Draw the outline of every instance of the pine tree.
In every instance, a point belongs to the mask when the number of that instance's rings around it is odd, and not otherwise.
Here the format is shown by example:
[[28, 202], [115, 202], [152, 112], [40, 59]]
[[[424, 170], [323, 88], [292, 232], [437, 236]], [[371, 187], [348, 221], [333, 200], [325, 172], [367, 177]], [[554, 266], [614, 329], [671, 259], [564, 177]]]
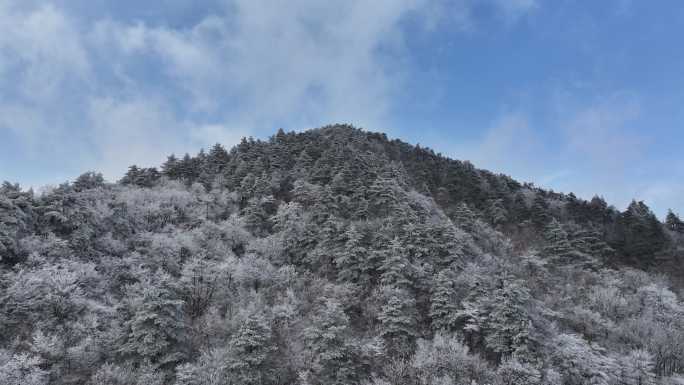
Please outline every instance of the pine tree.
[[550, 356], [550, 361], [563, 377], [565, 384], [585, 384], [608, 385], [613, 383], [615, 369], [615, 364], [614, 360], [604, 355], [602, 349], [598, 346], [594, 344], [590, 345], [582, 338], [576, 335], [570, 334], [560, 334], [555, 337], [552, 342], [553, 349]]
[[255, 314], [247, 317], [230, 341], [230, 357], [227, 363], [230, 376], [235, 379], [236, 383], [250, 385], [260, 385], [271, 382], [270, 374], [271, 368], [269, 361], [275, 349], [272, 345], [272, 334], [271, 329], [267, 321], [262, 315]]
[[22, 253], [19, 243], [20, 239], [29, 233], [35, 222], [34, 203], [32, 193], [22, 192], [19, 186], [5, 182], [0, 188], [0, 263], [14, 264], [21, 259]]
[[621, 252], [628, 256], [636, 259], [640, 264], [645, 265], [649, 264], [654, 254], [666, 245], [668, 239], [661, 224], [647, 205], [642, 202], [632, 201], [625, 212], [621, 213], [616, 222], [617, 228], [618, 247]]
[[157, 281], [148, 280], [128, 287], [128, 293], [132, 300], [132, 317], [124, 323], [127, 333], [127, 338], [122, 350], [125, 354], [130, 354], [137, 358], [159, 364], [165, 364], [179, 361], [183, 358], [185, 331], [182, 308], [183, 304], [168, 287], [171, 277], [163, 276]]
[[246, 228], [256, 235], [262, 235], [266, 233], [269, 227], [268, 219], [268, 215], [264, 208], [260, 199], [256, 198], [250, 198], [241, 213], [244, 218]]
[[381, 274], [380, 279], [380, 283], [387, 286], [404, 289], [409, 289], [412, 285], [411, 278], [413, 274], [411, 265], [405, 253], [404, 248], [399, 239], [395, 237], [390, 243], [389, 247], [383, 251], [384, 257], [380, 268]]
[[684, 232], [684, 222], [682, 222], [678, 215], [674, 213], [671, 209], [669, 209], [666, 218], [666, 224], [669, 230], [682, 233]]
[[503, 199], [493, 199], [488, 202], [487, 213], [487, 217], [492, 226], [496, 227], [503, 224], [507, 221], [508, 216], [508, 212], [504, 205]]
[[406, 354], [412, 351], [413, 346], [417, 332], [417, 316], [415, 299], [407, 290], [391, 287], [384, 287], [382, 295], [383, 299], [383, 304], [378, 318], [381, 325], [381, 330], [380, 334], [385, 340], [387, 351], [392, 355], [397, 355]]
[[573, 233], [570, 237], [571, 247], [580, 252], [600, 259], [600, 260], [608, 258], [614, 254], [614, 250], [605, 242], [597, 231], [593, 230], [580, 230]]
[[453, 212], [453, 218], [454, 224], [469, 233], [474, 232], [475, 227], [475, 223], [477, 218], [475, 214], [465, 202], [460, 202], [456, 207]]
[[104, 179], [101, 173], [91, 171], [82, 174], [74, 181], [73, 186], [74, 190], [78, 192], [83, 191], [88, 189], [99, 188], [104, 186]]
[[161, 167], [162, 171], [162, 174], [172, 179], [177, 179], [180, 177], [179, 162], [175, 155], [171, 153]]
[[403, 193], [399, 185], [396, 180], [386, 177], [378, 177], [369, 189], [370, 205], [372, 209], [372, 212], [379, 216], [384, 216], [390, 214], [397, 205], [402, 202], [402, 197]]
[[296, 161], [293, 171], [294, 177], [297, 179], [308, 180], [311, 173], [313, 169], [314, 160], [308, 152], [307, 150], [303, 150], [299, 155]]
[[436, 225], [426, 226], [427, 233], [431, 235], [429, 245], [427, 245], [432, 263], [438, 268], [442, 268], [462, 267], [468, 254], [473, 252], [471, 238], [466, 234], [460, 230], [449, 220], [445, 220]]
[[311, 359], [309, 366], [316, 383], [325, 384], [340, 384], [338, 385], [357, 383], [359, 374], [356, 368], [357, 360], [354, 347], [350, 345], [348, 340], [349, 326], [349, 320], [340, 303], [331, 299], [327, 299], [312, 320], [312, 325], [304, 330], [304, 335], [307, 347], [310, 351]]
[[546, 243], [542, 251], [542, 254], [548, 257], [561, 261], [565, 261], [570, 257], [572, 250], [567, 234], [558, 221], [554, 217], [548, 224], [545, 229], [544, 236]]
[[630, 385], [656, 385], [656, 377], [654, 371], [653, 357], [648, 351], [642, 350], [634, 350], [620, 359], [620, 372], [619, 376], [621, 384]]
[[433, 285], [430, 303], [430, 310], [429, 315], [432, 320], [432, 328], [436, 331], [445, 330], [449, 331], [455, 329], [458, 323], [458, 305], [456, 302], [456, 294], [454, 286], [455, 274], [449, 269], [443, 269], [437, 276]]
[[499, 367], [497, 371], [501, 379], [501, 385], [533, 385], [541, 383], [541, 373], [536, 368], [529, 364], [521, 362], [516, 359], [505, 360]]
[[549, 221], [552, 217], [549, 212], [549, 206], [545, 198], [541, 194], [537, 193], [535, 196], [530, 212], [532, 221], [538, 228], [542, 228], [547, 225]]
[[501, 358], [507, 359], [513, 356], [523, 359], [527, 358], [528, 353], [529, 325], [530, 321], [527, 312], [530, 299], [530, 294], [527, 288], [519, 281], [512, 281], [503, 276], [499, 287], [495, 291], [493, 295], [490, 312], [487, 317], [487, 330], [485, 341], [488, 348], [499, 354]]
[[128, 170], [124, 176], [119, 182], [120, 183], [124, 185], [137, 185], [140, 177], [140, 170], [138, 166], [136, 165], [133, 165], [129, 166]]
[[512, 207], [511, 212], [513, 221], [517, 223], [521, 223], [525, 220], [530, 218], [530, 214], [529, 210], [525, 196], [522, 192], [516, 193], [512, 203]]
[[343, 248], [336, 253], [335, 259], [335, 263], [338, 273], [338, 279], [340, 282], [363, 283], [369, 281], [368, 272], [363, 268], [368, 258], [369, 253], [363, 243], [363, 235], [355, 225], [351, 225], [345, 232], [343, 236], [346, 240]]
[[215, 175], [221, 174], [227, 165], [230, 159], [230, 157], [228, 153], [222, 145], [217, 143], [212, 146], [207, 156], [206, 168], [210, 174]]

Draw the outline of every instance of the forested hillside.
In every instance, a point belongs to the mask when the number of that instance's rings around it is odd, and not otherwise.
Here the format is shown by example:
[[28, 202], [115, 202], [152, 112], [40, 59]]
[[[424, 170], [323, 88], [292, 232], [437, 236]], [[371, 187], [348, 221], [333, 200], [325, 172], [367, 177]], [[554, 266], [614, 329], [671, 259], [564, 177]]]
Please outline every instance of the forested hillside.
[[653, 384], [684, 384], [684, 306], [681, 295], [684, 266], [684, 223], [672, 212], [662, 224], [644, 203], [636, 200], [622, 213], [597, 196], [589, 201], [535, 187], [379, 134], [339, 125], [297, 133], [279, 132], [267, 141], [245, 139], [229, 151], [219, 144], [194, 156], [170, 157], [158, 169], [133, 166], [118, 183], [105, 183], [100, 173], [90, 172], [40, 195], [6, 182], [0, 189], [0, 384], [195, 385], [242, 384], [463, 384], [568, 384], [644, 385]]

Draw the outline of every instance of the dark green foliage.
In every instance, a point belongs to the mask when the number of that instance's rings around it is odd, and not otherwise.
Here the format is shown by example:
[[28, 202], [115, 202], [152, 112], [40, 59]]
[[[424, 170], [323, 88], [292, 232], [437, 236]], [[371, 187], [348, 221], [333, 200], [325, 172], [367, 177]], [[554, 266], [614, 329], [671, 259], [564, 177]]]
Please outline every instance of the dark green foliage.
[[387, 351], [390, 355], [401, 355], [409, 353], [413, 349], [413, 344], [417, 335], [417, 315], [415, 299], [411, 295], [410, 291], [403, 289], [389, 286], [382, 289], [381, 298], [383, 302], [378, 319], [381, 325], [380, 334], [385, 340]]
[[553, 219], [547, 224], [544, 232], [544, 236], [546, 243], [541, 253], [546, 257], [555, 259], [561, 262], [567, 262], [572, 257], [573, 249], [568, 239], [568, 235], [557, 220]]
[[404, 247], [401, 243], [398, 238], [394, 238], [390, 243], [384, 253], [383, 259], [380, 268], [380, 282], [381, 284], [397, 288], [407, 289], [412, 286], [413, 268], [409, 260]]
[[310, 367], [309, 381], [318, 384], [333, 384], [338, 385], [357, 383], [361, 377], [359, 370], [359, 353], [356, 346], [351, 343], [350, 335], [351, 331], [348, 317], [344, 312], [340, 303], [333, 300], [327, 300], [316, 313], [312, 321], [312, 325], [303, 331], [309, 351]]
[[536, 194], [531, 208], [530, 210], [531, 214], [531, 219], [533, 223], [537, 226], [542, 228], [547, 225], [552, 216], [551, 216], [549, 207], [548, 203], [541, 194]]
[[272, 337], [270, 327], [262, 315], [251, 315], [242, 323], [230, 341], [229, 345], [231, 349], [229, 358], [227, 364], [229, 374], [237, 383], [249, 385], [265, 384], [271, 382], [270, 363], [272, 353], [274, 349], [271, 342]]
[[73, 183], [73, 187], [74, 191], [78, 192], [89, 189], [98, 188], [104, 187], [105, 183], [102, 174], [90, 171], [80, 175]]
[[161, 175], [156, 168], [139, 168], [133, 164], [124, 176], [120, 181], [121, 184], [128, 185], [134, 185], [142, 187], [150, 187], [154, 185], [159, 179]]
[[652, 264], [655, 253], [664, 248], [668, 244], [668, 239], [661, 224], [647, 206], [642, 202], [632, 201], [627, 210], [618, 217], [616, 224], [617, 230], [615, 244], [617, 249], [627, 258], [637, 260], [639, 264], [646, 266]]
[[457, 301], [455, 286], [456, 274], [448, 268], [439, 272], [432, 287], [430, 311], [429, 315], [432, 321], [432, 328], [436, 331], [444, 330], [449, 331], [455, 330], [458, 323], [458, 317], [457, 317], [459, 305]]
[[336, 253], [335, 262], [338, 272], [338, 279], [343, 282], [349, 282], [364, 285], [369, 285], [373, 267], [369, 265], [370, 259], [370, 255], [369, 251], [364, 244], [363, 235], [355, 225], [351, 225], [344, 234], [345, 242], [343, 247]]
[[684, 233], [684, 221], [683, 223], [677, 214], [676, 214], [670, 209], [667, 214], [665, 223], [666, 223], [668, 229], [675, 232]]
[[512, 356], [519, 357], [524, 360], [530, 357], [528, 347], [530, 320], [528, 313], [531, 297], [529, 291], [521, 280], [512, 280], [504, 276], [493, 293], [491, 308], [486, 321], [487, 334], [485, 340], [486, 346], [498, 355], [500, 359], [508, 359]]
[[180, 361], [184, 356], [182, 349], [185, 336], [185, 325], [182, 318], [182, 303], [168, 286], [170, 285], [170, 277], [161, 277], [159, 281], [144, 281], [127, 288], [127, 294], [132, 301], [130, 305], [131, 317], [123, 323], [127, 334], [125, 343], [122, 347], [122, 353], [131, 355], [141, 360], [147, 360], [156, 364], [166, 364]]
[[109, 184], [91, 172], [37, 196], [5, 182], [0, 191], [0, 331], [0, 384], [21, 374], [54, 384], [165, 384], [184, 385], [249, 384], [510, 384], [653, 383], [676, 383], [684, 356], [684, 307], [673, 289], [678, 276], [650, 274], [624, 265], [660, 269], [659, 260], [675, 265], [681, 221], [672, 213], [663, 226], [643, 203], [634, 203], [622, 214], [597, 197], [588, 202], [576, 197], [543, 190], [435, 153], [431, 150], [344, 125], [296, 133], [280, 131], [266, 141], [246, 138], [228, 152], [218, 144], [193, 156], [169, 157], [160, 169], [132, 167], [118, 184]]
[[452, 217], [455, 224], [464, 230], [468, 232], [473, 232], [475, 228], [475, 223], [476, 217], [472, 210], [468, 206], [465, 202], [461, 202], [461, 203], [457, 205], [453, 211]]
[[21, 249], [19, 240], [23, 237], [31, 233], [36, 217], [34, 210], [34, 199], [32, 191], [27, 192], [23, 192], [19, 186], [4, 182], [0, 188], [0, 264], [14, 264], [24, 257], [24, 253]]

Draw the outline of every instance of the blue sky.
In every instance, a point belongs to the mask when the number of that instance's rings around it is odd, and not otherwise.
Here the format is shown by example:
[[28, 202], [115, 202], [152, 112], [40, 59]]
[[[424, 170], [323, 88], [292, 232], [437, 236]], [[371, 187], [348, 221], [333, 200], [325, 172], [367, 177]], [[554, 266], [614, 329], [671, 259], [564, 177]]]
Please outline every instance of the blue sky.
[[661, 217], [669, 207], [684, 214], [684, 47], [684, 5], [679, 1], [460, 0], [292, 1], [233, 0], [209, 1], [0, 0], [0, 178], [31, 186], [59, 183], [93, 169], [116, 181], [132, 162], [146, 167], [160, 164], [168, 153], [193, 153], [218, 141], [229, 147], [247, 134], [264, 139], [281, 127], [295, 131], [343, 121], [429, 147], [452, 158], [472, 160], [475, 165], [558, 191], [573, 192], [587, 199], [597, 193], [622, 210], [632, 198], [644, 199]]

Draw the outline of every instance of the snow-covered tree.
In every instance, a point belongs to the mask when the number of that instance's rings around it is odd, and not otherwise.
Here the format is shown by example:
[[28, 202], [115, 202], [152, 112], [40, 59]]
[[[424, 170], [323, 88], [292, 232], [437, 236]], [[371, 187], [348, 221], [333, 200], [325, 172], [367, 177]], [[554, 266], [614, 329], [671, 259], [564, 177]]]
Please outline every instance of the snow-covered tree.
[[417, 317], [415, 299], [407, 290], [394, 287], [387, 286], [382, 288], [381, 294], [383, 302], [380, 313], [378, 317], [381, 326], [380, 335], [385, 339], [386, 345], [390, 354], [404, 354], [412, 350], [414, 340], [417, 335]]
[[183, 319], [183, 302], [170, 287], [170, 277], [163, 274], [155, 279], [147, 279], [127, 287], [131, 317], [124, 322], [126, 333], [126, 340], [122, 348], [122, 354], [131, 355], [136, 359], [147, 360], [153, 363], [163, 364], [177, 362], [185, 357], [185, 347], [183, 343], [186, 336], [186, 328]]
[[304, 330], [304, 336], [311, 360], [308, 365], [311, 371], [310, 382], [318, 384], [348, 384], [358, 382], [360, 373], [357, 367], [357, 353], [350, 341], [349, 319], [342, 308], [341, 304], [334, 300], [328, 298], [316, 313], [311, 321], [311, 325]]
[[454, 330], [458, 324], [458, 306], [455, 288], [455, 274], [451, 269], [446, 269], [439, 272], [433, 284], [430, 302], [430, 310], [429, 314], [432, 321], [432, 326], [434, 330]]
[[238, 383], [247, 385], [252, 384], [260, 384], [270, 383], [272, 380], [270, 373], [272, 369], [269, 364], [274, 347], [272, 344], [272, 333], [270, 325], [264, 316], [259, 314], [251, 314], [242, 323], [235, 334], [231, 338], [229, 343], [230, 349], [227, 364], [229, 376]]

